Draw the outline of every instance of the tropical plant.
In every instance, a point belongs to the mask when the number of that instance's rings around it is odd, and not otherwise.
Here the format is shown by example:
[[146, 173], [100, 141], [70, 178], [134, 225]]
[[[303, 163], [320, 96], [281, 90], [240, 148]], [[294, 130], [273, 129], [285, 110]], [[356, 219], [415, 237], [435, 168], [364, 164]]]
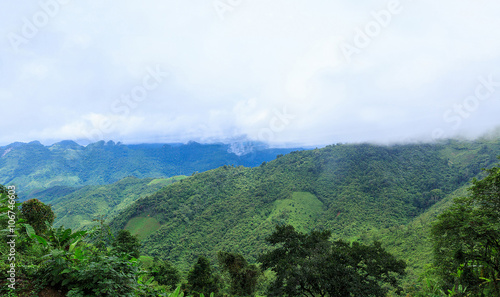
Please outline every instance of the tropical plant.
[[469, 189], [470, 195], [456, 199], [451, 207], [439, 216], [432, 229], [432, 238], [434, 246], [435, 265], [439, 270], [445, 288], [451, 292], [459, 290], [466, 290], [474, 294], [493, 294], [500, 297], [500, 211], [500, 166], [485, 170], [488, 175], [481, 180], [473, 179], [472, 185]]

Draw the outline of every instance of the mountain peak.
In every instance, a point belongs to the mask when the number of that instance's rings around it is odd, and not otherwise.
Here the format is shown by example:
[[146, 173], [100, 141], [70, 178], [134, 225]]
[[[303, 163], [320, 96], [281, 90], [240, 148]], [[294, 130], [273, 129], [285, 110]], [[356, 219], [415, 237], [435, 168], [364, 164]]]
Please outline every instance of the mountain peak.
[[77, 143], [71, 140], [64, 140], [53, 144], [51, 147], [52, 148], [57, 148], [70, 149], [74, 149], [81, 148], [81, 146]]

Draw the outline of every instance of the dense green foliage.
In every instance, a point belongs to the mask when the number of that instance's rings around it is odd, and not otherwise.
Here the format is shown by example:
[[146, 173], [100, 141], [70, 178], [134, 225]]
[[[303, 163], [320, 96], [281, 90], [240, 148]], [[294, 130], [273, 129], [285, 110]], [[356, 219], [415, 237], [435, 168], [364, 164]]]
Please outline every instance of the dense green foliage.
[[263, 162], [273, 160], [276, 155], [290, 152], [293, 149], [270, 149], [256, 143], [236, 144], [229, 145], [221, 144], [201, 144], [193, 142], [186, 144], [152, 144], [126, 145], [119, 143], [101, 141], [84, 146], [79, 145], [72, 141], [64, 141], [48, 146], [41, 145], [38, 141], [27, 143], [14, 143], [0, 148], [0, 184], [15, 184], [23, 194], [21, 198], [29, 196], [30, 190], [45, 189], [59, 185], [59, 191], [66, 191], [65, 186], [73, 186], [109, 184], [129, 176], [134, 176], [140, 178], [150, 178], [169, 177], [177, 175], [190, 175], [194, 172], [200, 172], [231, 164], [250, 166], [257, 166]]
[[[32, 264], [38, 262], [40, 249], [28, 236], [23, 226], [25, 222], [20, 216], [20, 209], [21, 203], [17, 202], [17, 196], [14, 187], [0, 185], [0, 225], [1, 227], [0, 232], [1, 236], [0, 241], [0, 277], [2, 281], [2, 287], [0, 287], [0, 293], [4, 293], [8, 289], [8, 285], [16, 286], [15, 279], [12, 278], [13, 275], [18, 278], [21, 273], [25, 273], [29, 271]], [[31, 228], [33, 234], [36, 232]], [[11, 244], [13, 239], [14, 245]], [[15, 202], [13, 205], [11, 201]]]
[[[57, 296], [98, 296], [182, 296], [179, 292], [180, 288], [171, 294], [167, 294], [166, 290], [161, 286], [157, 285], [150, 276], [153, 272], [145, 269], [139, 260], [130, 257], [129, 251], [125, 252], [119, 249], [126, 245], [130, 246], [130, 234], [122, 231], [116, 238], [114, 248], [110, 246], [100, 248], [92, 243], [96, 233], [107, 234], [98, 228], [90, 231], [82, 231], [74, 232], [63, 227], [55, 228], [47, 223], [46, 231], [37, 236], [33, 227], [27, 224], [22, 220], [18, 220], [14, 228], [16, 239], [15, 252], [9, 251], [9, 246], [4, 242], [7, 237], [2, 235], [2, 243], [0, 249], [2, 260], [0, 264], [2, 276], [0, 291], [1, 296], [53, 296], [51, 292], [61, 292]], [[0, 207], [2, 224], [8, 202], [7, 195], [2, 191], [6, 188], [0, 185]], [[15, 281], [12, 289], [6, 285], [11, 283], [7, 279], [6, 273], [15, 262]], [[16, 260], [10, 262], [7, 257], [8, 252], [15, 254]], [[136, 242], [132, 249], [139, 247]], [[110, 239], [103, 242], [111, 242]], [[13, 272], [9, 272], [11, 278]]]
[[249, 265], [243, 256], [239, 254], [220, 251], [217, 256], [219, 264], [222, 270], [223, 271], [228, 273], [230, 278], [230, 294], [233, 296], [254, 296], [256, 290], [258, 279], [261, 273], [260, 269], [255, 265]]
[[142, 291], [141, 285], [137, 280], [141, 273], [138, 261], [134, 259], [130, 259], [127, 254], [119, 253], [115, 250], [109, 252], [98, 249], [93, 245], [80, 240], [86, 235], [85, 231], [74, 233], [69, 229], [64, 229], [62, 227], [57, 230], [51, 230], [53, 235], [39, 242], [43, 245], [43, 260], [32, 274], [33, 279], [42, 286], [49, 286], [63, 288], [69, 296], [135, 296]]
[[299, 233], [291, 226], [286, 226], [277, 226], [276, 231], [267, 238], [268, 242], [277, 248], [260, 256], [263, 269], [272, 269], [276, 274], [276, 278], [268, 290], [268, 296], [304, 296], [308, 297], [323, 296], [339, 297], [356, 296], [385, 296], [388, 290], [384, 285], [389, 285], [398, 288], [398, 276], [403, 275], [406, 266], [404, 262], [396, 259], [382, 248], [380, 244], [376, 242], [372, 245], [363, 245], [355, 242], [351, 245], [342, 241], [329, 242], [331, 231], [314, 231], [308, 234]]
[[127, 254], [135, 258], [139, 258], [140, 254], [140, 243], [137, 237], [131, 235], [130, 231], [126, 230], [120, 230], [114, 239], [112, 245], [116, 253], [121, 254]]
[[51, 225], [54, 221], [55, 215], [50, 206], [43, 203], [37, 199], [31, 199], [26, 201], [22, 204], [21, 211], [21, 216], [24, 220], [34, 228], [36, 234], [41, 235], [47, 230], [46, 223], [47, 221]]
[[[489, 166], [495, 162], [495, 155], [500, 154], [500, 145], [499, 141], [467, 142], [450, 141], [445, 143], [384, 146], [367, 145], [336, 145], [314, 150], [294, 152], [255, 168], [224, 166], [217, 169], [195, 175], [165, 188], [150, 196], [140, 199], [111, 222], [111, 227], [116, 230], [122, 229], [134, 218], [154, 218], [157, 225], [152, 233], [143, 240], [144, 253], [169, 260], [184, 271], [196, 260], [198, 253], [206, 255], [215, 263], [217, 250], [229, 250], [243, 255], [253, 264], [260, 253], [268, 251], [269, 247], [265, 240], [273, 231], [275, 224], [290, 224], [303, 233], [313, 230], [331, 230], [333, 239], [351, 240], [390, 237], [392, 246], [387, 246], [388, 250], [405, 259], [408, 250], [430, 250], [425, 240], [411, 240], [410, 237], [426, 237], [428, 223], [434, 216], [423, 216], [426, 211], [434, 209], [446, 201], [469, 180], [481, 172], [480, 168]], [[422, 270], [430, 258], [416, 258], [410, 264], [409, 274], [415, 267]], [[409, 242], [404, 242], [407, 233]], [[400, 249], [404, 244], [408, 248]]]
[[54, 192], [49, 190], [39, 195], [33, 195], [46, 203], [50, 203], [56, 216], [55, 225], [59, 226], [63, 225], [70, 228], [77, 229], [86, 228], [95, 224], [94, 221], [103, 217], [108, 220], [124, 209], [138, 199], [154, 193], [167, 185], [185, 178], [185, 176], [177, 176], [172, 178], [160, 179], [152, 179], [150, 178], [140, 179], [133, 177], [128, 177], [110, 185], [96, 186], [85, 186], [74, 191], [66, 195], [60, 196], [52, 195], [49, 199], [46, 195]]
[[434, 244], [435, 264], [439, 269], [439, 273], [446, 287], [454, 287], [461, 286], [470, 292], [478, 295], [480, 294], [500, 296], [500, 172], [500, 167], [494, 167], [486, 171], [488, 175], [480, 180], [474, 179], [470, 188], [470, 195], [456, 199], [451, 207], [439, 216], [432, 228], [432, 237]]
[[219, 292], [220, 280], [218, 276], [214, 274], [211, 267], [210, 262], [206, 257], [200, 256], [193, 267], [189, 272], [187, 278], [187, 283], [185, 286], [185, 291], [189, 294], [196, 296], [198, 296], [204, 292], [212, 292], [217, 294]]
[[171, 288], [175, 288], [181, 281], [181, 277], [180, 273], [176, 267], [171, 263], [167, 261], [155, 261], [150, 270], [150, 274], [154, 277], [154, 280], [159, 283], [157, 284], [169, 286]]

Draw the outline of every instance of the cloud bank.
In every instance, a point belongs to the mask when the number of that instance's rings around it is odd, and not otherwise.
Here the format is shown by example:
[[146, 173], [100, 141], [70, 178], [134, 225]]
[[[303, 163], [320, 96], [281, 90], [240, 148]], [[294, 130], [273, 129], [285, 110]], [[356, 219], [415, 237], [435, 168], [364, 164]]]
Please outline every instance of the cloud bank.
[[0, 101], [2, 105], [0, 146], [16, 141], [40, 140], [44, 144], [66, 139], [90, 142], [102, 139], [133, 143], [141, 142], [230, 141], [236, 139], [264, 141], [276, 145], [319, 145], [342, 142], [431, 140], [455, 136], [476, 137], [500, 126], [500, 92], [500, 40], [495, 34], [500, 30], [499, 3], [488, 1], [416, 1], [404, 0], [343, 2], [320, 0], [307, 1], [289, 0], [264, 1], [228, 0], [200, 1], [100, 1], [42, 0], [4, 3], [0, 15]]

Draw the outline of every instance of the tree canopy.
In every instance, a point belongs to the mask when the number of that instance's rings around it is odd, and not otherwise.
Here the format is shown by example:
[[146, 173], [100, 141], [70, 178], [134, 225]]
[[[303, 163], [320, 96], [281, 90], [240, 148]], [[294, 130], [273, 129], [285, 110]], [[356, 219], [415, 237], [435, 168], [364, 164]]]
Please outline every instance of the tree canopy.
[[55, 215], [50, 206], [43, 203], [37, 199], [31, 199], [22, 203], [21, 210], [21, 217], [25, 219], [26, 223], [30, 224], [38, 235], [42, 234], [47, 230], [47, 226], [45, 222], [48, 222], [49, 226], [52, 224], [55, 218]]
[[181, 281], [181, 276], [179, 270], [168, 261], [160, 261], [156, 260], [151, 269], [151, 273], [150, 273], [159, 284], [168, 286], [171, 288], [175, 288]]
[[343, 296], [385, 296], [390, 285], [398, 290], [398, 276], [403, 275], [406, 266], [404, 262], [397, 259], [382, 248], [380, 243], [375, 242], [371, 245], [364, 245], [355, 242], [351, 244], [341, 241], [329, 242], [331, 231], [315, 231], [305, 234], [296, 231], [293, 226], [288, 225], [284, 226], [277, 226], [275, 232], [266, 239], [270, 244], [278, 247], [260, 257], [264, 269], [271, 268], [276, 274], [276, 278], [268, 290], [268, 296]]
[[187, 278], [187, 283], [185, 286], [186, 291], [191, 295], [198, 296], [204, 293], [208, 294], [212, 293], [218, 293], [219, 289], [219, 279], [213, 274], [212, 269], [210, 265], [210, 261], [206, 257], [200, 256], [197, 261], [193, 267], [189, 272]]
[[494, 167], [485, 171], [488, 175], [481, 180], [473, 179], [472, 185], [469, 189], [470, 195], [456, 199], [451, 207], [439, 216], [432, 229], [432, 238], [434, 246], [435, 264], [440, 274], [445, 286], [452, 287], [465, 286], [469, 292], [494, 294], [500, 296], [500, 177], [500, 167]]
[[218, 254], [218, 261], [223, 271], [228, 272], [230, 279], [230, 293], [234, 296], [254, 296], [260, 271], [258, 267], [255, 264], [249, 265], [243, 256], [239, 254], [220, 251]]
[[127, 253], [131, 256], [135, 258], [139, 258], [140, 254], [140, 250], [141, 244], [137, 237], [132, 235], [129, 230], [120, 230], [117, 235], [113, 242], [113, 247], [117, 253]]

